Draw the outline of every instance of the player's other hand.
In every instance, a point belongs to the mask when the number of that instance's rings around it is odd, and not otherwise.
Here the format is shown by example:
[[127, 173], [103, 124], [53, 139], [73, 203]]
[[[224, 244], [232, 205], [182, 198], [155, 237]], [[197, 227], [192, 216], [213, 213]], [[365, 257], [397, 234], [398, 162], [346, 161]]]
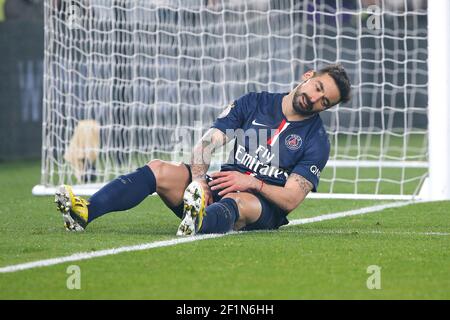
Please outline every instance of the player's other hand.
[[221, 196], [225, 195], [231, 192], [242, 191], [252, 191], [257, 189], [258, 182], [259, 180], [252, 176], [248, 175], [235, 171], [224, 171], [222, 172], [216, 172], [211, 174], [211, 178], [215, 179], [208, 183], [212, 190], [217, 190], [224, 189], [217, 193]]
[[207, 183], [206, 179], [200, 178], [196, 179], [193, 180], [197, 181], [202, 187], [205, 195], [205, 200], [206, 206], [207, 206], [213, 203], [213, 199], [211, 190]]

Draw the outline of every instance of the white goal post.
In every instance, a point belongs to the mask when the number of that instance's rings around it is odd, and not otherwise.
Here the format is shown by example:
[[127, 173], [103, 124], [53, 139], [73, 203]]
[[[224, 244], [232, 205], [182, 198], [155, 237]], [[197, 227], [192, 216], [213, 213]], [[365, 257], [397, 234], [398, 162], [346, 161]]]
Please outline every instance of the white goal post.
[[336, 0], [45, 0], [44, 112], [41, 183], [33, 188], [34, 195], [52, 195], [56, 186], [63, 183], [74, 185], [76, 194], [90, 195], [114, 177], [129, 172], [153, 159], [187, 160], [193, 145], [226, 105], [246, 93], [253, 91], [287, 92], [297, 84], [304, 72], [333, 63], [342, 63], [351, 77], [353, 98], [350, 103], [334, 107], [322, 115], [331, 143], [330, 159], [321, 177], [318, 193], [310, 197], [397, 200], [421, 199], [434, 200], [450, 199], [450, 5], [448, 0]]
[[429, 58], [428, 62], [429, 70], [429, 110], [428, 114], [429, 122], [429, 178], [428, 185], [424, 188], [423, 195], [424, 199], [437, 200], [450, 200], [450, 2], [446, 0], [432, 0], [428, 1], [429, 23]]

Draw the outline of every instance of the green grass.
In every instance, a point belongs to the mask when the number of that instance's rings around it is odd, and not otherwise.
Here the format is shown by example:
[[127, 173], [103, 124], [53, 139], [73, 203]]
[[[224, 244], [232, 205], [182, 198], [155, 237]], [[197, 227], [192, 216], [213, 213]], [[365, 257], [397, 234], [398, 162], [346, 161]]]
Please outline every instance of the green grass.
[[417, 194], [427, 174], [427, 169], [415, 168], [338, 168], [326, 167], [321, 177], [320, 187], [319, 191], [325, 193], [349, 193], [372, 194], [393, 194], [410, 195]]
[[[370, 214], [283, 228], [273, 232], [256, 232], [230, 235], [220, 238], [137, 252], [133, 252], [0, 275], [0, 299], [450, 299], [449, 263], [450, 259], [450, 236], [443, 233], [450, 233], [450, 202], [417, 204]], [[0, 267], [26, 262], [68, 255], [75, 253], [143, 243], [173, 238], [179, 221], [157, 197], [150, 197], [139, 206], [126, 212], [110, 214], [92, 223], [85, 233], [69, 233], [63, 230], [61, 218], [55, 210], [51, 197], [31, 197], [31, 187], [39, 181], [39, 164], [35, 162], [0, 163], [0, 215], [1, 219], [0, 246]], [[307, 199], [291, 216], [291, 220], [380, 204], [374, 201], [330, 200]], [[66, 283], [68, 276], [66, 270], [69, 265], [78, 265], [81, 270], [81, 290], [67, 290]], [[366, 286], [369, 265], [381, 266], [381, 290], [369, 290]], [[443, 235], [430, 235], [426, 232], [439, 232]]]
[[409, 161], [427, 161], [427, 149], [428, 143], [426, 131], [411, 133], [386, 131], [370, 134], [366, 134], [358, 133], [354, 135], [339, 134], [335, 135], [330, 135], [331, 148], [331, 158], [338, 160], [358, 159], [363, 160], [386, 160], [399, 159], [403, 158]]

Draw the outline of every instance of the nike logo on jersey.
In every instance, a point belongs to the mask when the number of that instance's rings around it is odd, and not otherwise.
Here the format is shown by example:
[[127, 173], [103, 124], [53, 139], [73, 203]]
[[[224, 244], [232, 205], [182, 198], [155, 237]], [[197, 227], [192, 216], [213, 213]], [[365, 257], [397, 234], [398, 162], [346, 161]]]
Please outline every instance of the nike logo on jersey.
[[263, 126], [267, 127], [269, 125], [262, 124], [255, 121], [257, 120], [253, 120], [252, 125], [259, 126]]

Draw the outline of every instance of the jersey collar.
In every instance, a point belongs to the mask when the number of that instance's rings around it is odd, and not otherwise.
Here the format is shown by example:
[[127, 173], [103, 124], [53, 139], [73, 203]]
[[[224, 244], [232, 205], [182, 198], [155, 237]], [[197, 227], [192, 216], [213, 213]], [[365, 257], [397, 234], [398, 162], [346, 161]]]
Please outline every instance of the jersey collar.
[[293, 125], [297, 125], [302, 126], [307, 124], [315, 120], [319, 115], [320, 114], [316, 114], [308, 118], [303, 120], [293, 121], [289, 121], [284, 114], [282, 110], [282, 101], [285, 96], [289, 94], [290, 93], [284, 93], [279, 95], [276, 105], [277, 111], [282, 120], [284, 120], [288, 123], [292, 124]]

